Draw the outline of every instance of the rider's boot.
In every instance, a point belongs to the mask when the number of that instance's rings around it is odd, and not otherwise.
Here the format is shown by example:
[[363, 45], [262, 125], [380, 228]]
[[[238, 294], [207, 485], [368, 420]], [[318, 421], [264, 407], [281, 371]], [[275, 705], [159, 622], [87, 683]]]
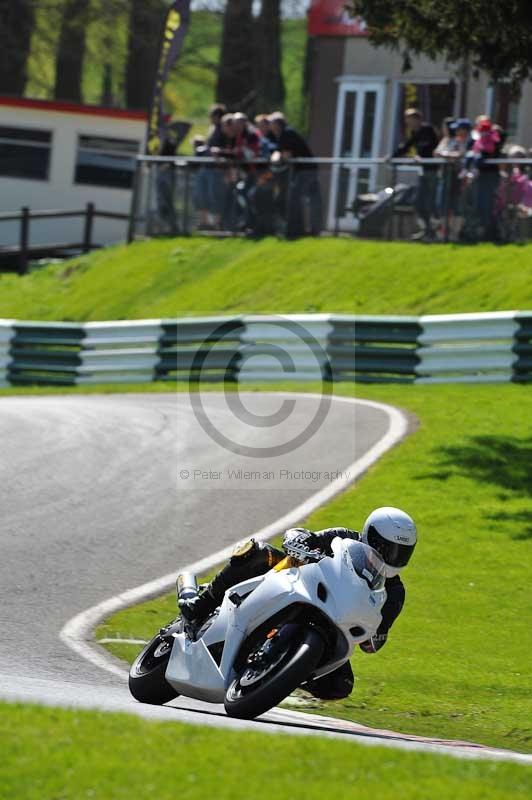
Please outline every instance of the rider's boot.
[[179, 600], [178, 603], [182, 616], [186, 622], [199, 627], [218, 606], [219, 602], [210, 591], [210, 587], [207, 587], [194, 597], [187, 599]]

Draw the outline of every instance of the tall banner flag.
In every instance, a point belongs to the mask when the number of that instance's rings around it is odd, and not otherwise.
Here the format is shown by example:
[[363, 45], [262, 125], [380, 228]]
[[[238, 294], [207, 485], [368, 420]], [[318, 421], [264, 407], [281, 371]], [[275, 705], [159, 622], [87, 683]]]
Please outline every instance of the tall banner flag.
[[159, 59], [152, 100], [148, 118], [147, 145], [146, 149], [149, 155], [158, 155], [161, 150], [164, 124], [163, 119], [163, 90], [171, 68], [179, 55], [186, 32], [188, 28], [190, 12], [190, 0], [173, 0], [167, 15], [163, 32]]

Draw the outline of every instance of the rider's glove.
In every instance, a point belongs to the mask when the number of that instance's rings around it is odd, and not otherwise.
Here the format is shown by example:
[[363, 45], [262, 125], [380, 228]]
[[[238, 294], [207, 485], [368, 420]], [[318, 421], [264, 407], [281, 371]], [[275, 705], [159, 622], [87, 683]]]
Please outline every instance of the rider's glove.
[[290, 556], [300, 561], [304, 562], [308, 560], [317, 560], [323, 555], [322, 551], [317, 548], [318, 541], [314, 533], [305, 529], [290, 529], [285, 533], [283, 541], [283, 550]]

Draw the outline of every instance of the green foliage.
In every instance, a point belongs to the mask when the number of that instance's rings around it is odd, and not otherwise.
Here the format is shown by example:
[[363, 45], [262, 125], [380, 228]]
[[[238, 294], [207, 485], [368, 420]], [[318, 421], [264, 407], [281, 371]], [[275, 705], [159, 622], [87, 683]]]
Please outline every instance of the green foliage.
[[211, 314], [329, 312], [384, 314], [407, 314], [532, 309], [532, 245], [498, 247], [489, 244], [467, 247], [357, 241], [350, 239], [311, 239], [289, 242], [267, 239], [260, 242], [185, 238], [164, 239], [108, 248], [77, 259], [41, 268], [25, 277], [8, 274], [0, 275], [0, 318], [57, 320], [88, 320], [168, 317]]
[[[165, 106], [174, 117], [192, 121], [194, 126], [183, 150], [190, 149], [191, 137], [196, 133], [205, 133], [208, 126], [207, 108], [216, 100], [215, 92], [218, 69], [223, 15], [214, 11], [195, 11], [191, 14], [189, 30], [185, 39], [182, 54], [173, 68], [165, 90]], [[127, 54], [128, 20], [128, 4], [123, 0], [92, 0], [90, 18], [87, 29], [83, 77], [83, 97], [85, 102], [99, 104], [102, 98], [105, 64], [111, 65], [112, 91], [115, 104], [122, 108], [125, 104], [125, 74]], [[52, 97], [55, 75], [54, 61], [61, 21], [61, 10], [56, 0], [35, 5], [35, 25], [28, 68], [29, 79], [26, 92], [28, 96], [46, 99]], [[290, 120], [297, 126], [304, 125], [305, 118], [302, 88], [306, 37], [306, 21], [302, 19], [287, 19], [282, 22], [283, 74], [286, 90], [285, 110]]]
[[[360, 723], [415, 734], [471, 741], [532, 752], [532, 697], [529, 690], [528, 663], [532, 643], [527, 576], [532, 536], [530, 449], [529, 421], [532, 414], [532, 399], [527, 386], [400, 386], [358, 387], [341, 385], [335, 391], [390, 403], [416, 413], [419, 428], [372, 467], [362, 481], [302, 522], [315, 530], [337, 524], [359, 528], [370, 509], [385, 504], [403, 507], [416, 519], [421, 537], [415, 556], [404, 575], [407, 592], [405, 609], [392, 631], [387, 646], [373, 657], [359, 652], [354, 655], [355, 691], [347, 700], [321, 705], [319, 712]], [[176, 615], [175, 595], [170, 595], [121, 612], [99, 627], [95, 638], [150, 638], [156, 629]], [[114, 643], [108, 648], [116, 656], [132, 662], [139, 647]], [[314, 391], [320, 387], [287, 385], [276, 388]]]
[[486, 70], [494, 80], [509, 77], [520, 83], [532, 73], [532, 7], [529, 0], [507, 0], [503, 4], [486, 0], [471, 0], [467, 3], [451, 0], [443, 3], [438, 0], [350, 0], [347, 4], [355, 15], [363, 17], [368, 26], [372, 42], [377, 45], [384, 45], [403, 52], [405, 67], [409, 68], [411, 54], [425, 54], [433, 58], [442, 57], [450, 64], [459, 64], [467, 59], [474, 68]]
[[525, 800], [531, 796], [532, 776], [529, 767], [513, 764], [465, 760], [379, 747], [372, 747], [326, 738], [267, 734], [257, 731], [234, 731], [165, 722], [152, 722], [123, 714], [65, 710], [2, 704], [0, 708], [0, 797], [11, 800], [129, 800], [133, 797], [153, 796], [161, 800], [204, 800], [238, 800], [252, 796], [255, 800], [288, 799], [320, 800], [324, 797], [393, 800], [398, 798], [451, 800]]

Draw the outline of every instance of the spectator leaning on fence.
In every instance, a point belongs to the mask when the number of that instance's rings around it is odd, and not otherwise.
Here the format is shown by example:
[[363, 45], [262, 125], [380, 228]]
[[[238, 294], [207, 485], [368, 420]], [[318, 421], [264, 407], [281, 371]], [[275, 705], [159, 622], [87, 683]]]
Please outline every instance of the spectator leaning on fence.
[[[224, 188], [223, 179], [220, 169], [214, 166], [206, 165], [200, 167], [196, 173], [194, 183], [194, 201], [199, 214], [199, 226], [204, 229], [219, 228], [221, 220]], [[194, 153], [196, 157], [204, 157], [217, 155], [224, 146], [225, 139], [222, 127], [222, 120], [226, 112], [226, 105], [218, 103], [211, 106], [209, 116], [210, 125], [206, 140], [201, 141], [202, 137], [194, 137]]]
[[255, 124], [261, 138], [261, 156], [264, 158], [268, 158], [276, 150], [276, 141], [272, 131], [269, 119], [269, 115], [265, 114], [260, 114], [255, 117]]
[[[308, 198], [310, 209], [310, 231], [313, 236], [318, 236], [321, 231], [322, 208], [321, 195], [317, 166], [313, 164], [303, 164], [292, 167], [290, 185], [284, 189], [289, 193], [286, 197], [286, 234], [288, 238], [295, 238], [304, 234], [304, 200]], [[313, 154], [304, 138], [295, 130], [289, 126], [284, 115], [277, 110], [269, 118], [272, 132], [276, 142], [276, 150], [272, 156], [273, 164], [285, 159], [314, 158]]]
[[259, 156], [261, 147], [259, 133], [249, 122], [248, 118], [243, 112], [238, 112], [233, 115], [233, 123], [235, 134], [235, 157], [240, 161], [251, 161]]
[[[405, 140], [401, 142], [393, 153], [393, 157], [408, 157], [424, 159], [432, 158], [438, 143], [438, 137], [432, 125], [423, 121], [421, 112], [415, 108], [410, 108], [405, 111], [404, 117], [405, 129]], [[435, 239], [435, 230], [432, 222], [432, 218], [436, 211], [436, 194], [438, 175], [438, 166], [424, 165], [419, 181], [416, 202], [416, 210], [420, 227], [419, 231], [413, 238]]]
[[[193, 202], [199, 216], [198, 224], [201, 229], [207, 229], [212, 226], [210, 215], [217, 210], [213, 207], [211, 196], [212, 184], [212, 172], [214, 171], [207, 166], [195, 167], [193, 173]], [[204, 158], [209, 155], [209, 151], [206, 138], [200, 135], [195, 135], [193, 139], [194, 156], [197, 158]]]
[[[174, 202], [174, 190], [175, 172], [173, 163], [166, 163], [162, 162], [157, 165], [156, 172], [156, 184], [157, 204], [159, 223], [162, 233], [176, 233], [176, 222]], [[160, 152], [160, 156], [170, 158], [175, 157], [177, 148], [177, 142], [175, 136], [169, 131], [164, 140]]]
[[444, 134], [433, 154], [437, 157], [444, 159], [447, 163], [441, 172], [438, 188], [438, 211], [448, 229], [448, 236], [451, 241], [459, 241], [463, 220], [463, 214], [460, 173], [466, 151], [467, 143], [471, 129], [471, 124], [465, 119], [445, 118], [444, 123]]

